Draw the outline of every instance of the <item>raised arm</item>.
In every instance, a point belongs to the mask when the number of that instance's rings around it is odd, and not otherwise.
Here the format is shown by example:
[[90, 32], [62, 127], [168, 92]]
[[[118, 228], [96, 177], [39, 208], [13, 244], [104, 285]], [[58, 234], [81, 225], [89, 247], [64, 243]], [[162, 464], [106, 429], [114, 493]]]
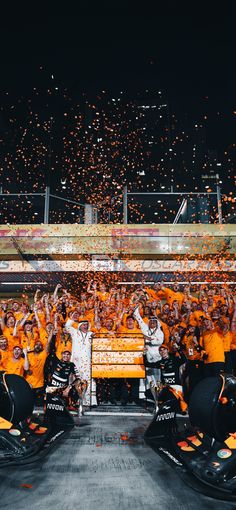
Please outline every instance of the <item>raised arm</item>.
[[33, 308], [35, 319], [36, 317], [36, 320], [38, 328], [39, 330], [42, 326], [41, 321], [40, 322], [39, 316], [37, 310], [37, 304], [35, 304]]
[[29, 369], [29, 362], [28, 358], [27, 349], [25, 348], [23, 349], [24, 357], [24, 370], [26, 373]]
[[45, 348], [45, 350], [48, 354], [50, 351], [50, 350], [52, 339], [55, 334], [55, 331], [52, 329], [49, 334], [48, 337]]
[[133, 315], [137, 321], [141, 329], [141, 331], [144, 326], [145, 326], [146, 329], [146, 324], [143, 320], [140, 314], [139, 305], [134, 309], [133, 314]]
[[37, 289], [34, 296], [34, 303], [37, 303], [39, 300], [38, 296], [40, 292], [40, 289]]
[[54, 292], [52, 296], [52, 301], [54, 305], [57, 301], [58, 297], [58, 291], [60, 287], [61, 289], [61, 284], [57, 284], [55, 288]]

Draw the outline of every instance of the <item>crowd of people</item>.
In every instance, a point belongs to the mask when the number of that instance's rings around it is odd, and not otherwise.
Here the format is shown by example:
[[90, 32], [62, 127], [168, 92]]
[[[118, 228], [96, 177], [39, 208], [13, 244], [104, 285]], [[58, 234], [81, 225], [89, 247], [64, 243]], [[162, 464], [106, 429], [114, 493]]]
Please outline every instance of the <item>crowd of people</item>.
[[191, 293], [191, 285], [180, 286], [176, 283], [168, 287], [161, 283], [157, 283], [151, 286], [143, 282], [138, 285], [124, 285], [97, 283], [91, 280], [86, 289], [81, 290], [76, 297], [58, 284], [53, 293], [41, 294], [38, 289], [31, 301], [26, 295], [21, 299], [1, 299], [0, 304], [0, 371], [24, 376], [33, 389], [36, 401], [42, 399], [48, 386], [62, 387], [70, 406], [76, 405], [76, 399], [71, 383], [77, 378], [86, 382], [86, 391], [84, 397], [84, 405], [91, 405], [92, 386], [96, 384], [96, 399], [92, 404], [99, 404], [105, 401], [126, 403], [139, 400], [139, 379], [111, 379], [95, 381], [91, 379], [91, 344], [94, 336], [115, 337], [121, 334], [142, 335], [144, 339], [144, 348], [143, 357], [146, 370], [146, 391], [153, 395], [159, 383], [177, 388], [181, 386], [180, 368], [184, 366], [190, 390], [204, 377], [217, 375], [224, 371], [236, 375], [236, 295], [234, 287], [226, 285], [217, 285], [200, 286]]

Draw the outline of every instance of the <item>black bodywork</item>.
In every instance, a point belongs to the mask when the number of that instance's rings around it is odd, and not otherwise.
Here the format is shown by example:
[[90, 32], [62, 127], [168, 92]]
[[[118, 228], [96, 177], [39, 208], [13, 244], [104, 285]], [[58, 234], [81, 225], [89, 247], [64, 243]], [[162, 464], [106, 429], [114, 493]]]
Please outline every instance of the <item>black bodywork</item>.
[[16, 465], [27, 464], [38, 460], [42, 457], [56, 444], [58, 440], [72, 429], [74, 425], [74, 420], [66, 408], [63, 399], [56, 395], [48, 395], [45, 404], [45, 411], [43, 417], [35, 417], [33, 413], [34, 405], [33, 393], [28, 383], [21, 377], [11, 374], [2, 373], [0, 375], [0, 467], [11, 465]]
[[184, 481], [193, 488], [211, 497], [225, 500], [236, 501], [236, 378], [230, 375], [225, 374], [218, 377], [211, 377], [204, 379], [194, 388], [189, 401], [188, 414], [181, 413], [178, 400], [170, 393], [155, 415], [145, 434], [145, 441], [173, 466]]

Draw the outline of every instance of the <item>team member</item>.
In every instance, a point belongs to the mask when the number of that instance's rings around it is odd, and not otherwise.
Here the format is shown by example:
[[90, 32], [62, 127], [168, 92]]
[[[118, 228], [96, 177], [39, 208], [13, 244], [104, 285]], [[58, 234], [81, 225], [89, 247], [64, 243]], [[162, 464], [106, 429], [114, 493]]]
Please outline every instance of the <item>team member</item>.
[[203, 321], [202, 336], [200, 342], [207, 355], [205, 362], [204, 372], [206, 377], [213, 376], [217, 376], [224, 371], [225, 362], [225, 358], [223, 336], [217, 330], [210, 319], [206, 318]]
[[[13, 352], [11, 357], [9, 357], [7, 361], [5, 366], [5, 370], [7, 373], [14, 374], [18, 375], [23, 377], [26, 372], [28, 371], [29, 367], [29, 365], [27, 353], [27, 349], [22, 350], [22, 349], [19, 345], [15, 345], [13, 349]], [[24, 357], [22, 357], [22, 354], [24, 354]]]
[[203, 348], [199, 343], [199, 330], [194, 324], [190, 323], [187, 328], [183, 337], [180, 343], [181, 348], [183, 352], [187, 359], [186, 370], [186, 377], [188, 377], [189, 385], [189, 391], [191, 392], [198, 382], [203, 378], [204, 374], [204, 359], [207, 359], [207, 355]]
[[159, 403], [166, 399], [165, 398], [169, 387], [177, 398], [178, 396], [181, 409], [185, 412], [187, 407], [183, 399], [183, 390], [181, 380], [181, 366], [183, 366], [187, 360], [184, 354], [180, 351], [174, 354], [170, 353], [168, 348], [166, 345], [162, 344], [159, 348], [161, 359], [158, 364], [161, 372], [161, 382], [164, 386], [158, 396]]
[[71, 388], [71, 384], [74, 380], [74, 379], [80, 377], [76, 366], [71, 360], [71, 352], [68, 348], [61, 353], [61, 360], [58, 360], [51, 378], [51, 386], [58, 388], [68, 389], [67, 394]]
[[80, 379], [78, 371], [76, 366], [71, 360], [71, 351], [67, 347], [61, 354], [61, 360], [58, 360], [51, 378], [51, 387], [47, 387], [46, 392], [53, 393], [53, 388], [62, 389], [62, 396], [70, 399], [70, 402], [74, 405], [78, 404], [78, 400], [80, 400], [79, 409], [79, 416], [83, 415], [83, 401], [84, 397], [87, 387], [87, 382]]
[[11, 353], [9, 350], [8, 346], [8, 342], [7, 338], [2, 335], [0, 337], [0, 371], [5, 371], [6, 367], [6, 364], [11, 355]]
[[145, 323], [140, 314], [139, 306], [134, 309], [133, 315], [137, 321], [144, 336], [144, 341], [145, 345], [144, 350], [144, 363], [146, 367], [146, 391], [150, 390], [156, 401], [156, 388], [160, 381], [160, 371], [156, 364], [160, 359], [159, 347], [163, 342], [164, 338], [164, 334], [161, 328], [159, 320], [155, 317], [150, 317], [148, 324]]
[[[84, 403], [87, 407], [90, 405], [91, 379], [91, 348], [93, 333], [89, 329], [89, 322], [87, 321], [77, 322], [77, 316], [75, 311], [66, 323], [66, 330], [70, 333], [72, 341], [72, 360], [75, 364], [77, 368], [80, 378], [88, 382], [88, 388], [86, 394], [84, 398]], [[97, 402], [92, 402], [93, 405]]]
[[39, 340], [35, 342], [34, 349], [28, 353], [29, 367], [26, 374], [26, 380], [31, 386], [34, 392], [35, 402], [42, 403], [43, 396], [44, 392], [44, 370], [46, 359], [49, 353], [50, 345], [51, 340], [53, 335], [52, 329], [48, 337], [47, 343], [44, 350], [43, 343]]

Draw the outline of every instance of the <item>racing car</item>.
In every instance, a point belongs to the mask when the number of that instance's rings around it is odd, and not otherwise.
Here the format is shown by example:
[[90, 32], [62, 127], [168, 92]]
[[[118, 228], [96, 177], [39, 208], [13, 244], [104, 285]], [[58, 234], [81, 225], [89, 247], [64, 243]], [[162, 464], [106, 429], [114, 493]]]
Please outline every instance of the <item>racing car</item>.
[[215, 377], [209, 377], [202, 380], [196, 385], [190, 396], [185, 387], [184, 397], [188, 404], [188, 413], [182, 410], [180, 399], [171, 389], [166, 388], [165, 397], [154, 416], [152, 421], [145, 433], [145, 440], [155, 451], [172, 465], [184, 481], [194, 489], [211, 497], [225, 500], [236, 501], [236, 378], [228, 373]]
[[43, 420], [33, 414], [34, 406], [34, 399], [32, 390], [26, 380], [18, 375], [1, 372], [0, 375], [0, 467], [11, 465], [16, 465], [27, 464], [38, 460], [46, 454], [57, 442], [57, 440], [70, 431], [74, 426], [74, 420], [65, 405], [65, 401], [60, 394], [47, 394], [45, 402]]

